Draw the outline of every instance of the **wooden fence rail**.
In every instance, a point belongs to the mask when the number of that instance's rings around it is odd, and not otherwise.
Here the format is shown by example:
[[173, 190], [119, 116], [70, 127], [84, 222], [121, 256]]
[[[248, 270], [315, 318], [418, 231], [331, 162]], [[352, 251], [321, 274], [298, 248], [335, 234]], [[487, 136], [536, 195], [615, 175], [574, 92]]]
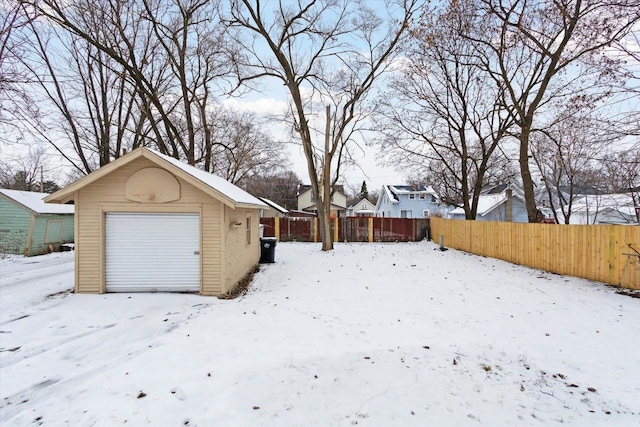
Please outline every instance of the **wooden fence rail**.
[[445, 246], [476, 254], [483, 255], [560, 274], [584, 278], [626, 288], [640, 290], [640, 226], [600, 225], [570, 225], [538, 224], [450, 220], [439, 218], [431, 218], [431, 237], [437, 243], [443, 235]]

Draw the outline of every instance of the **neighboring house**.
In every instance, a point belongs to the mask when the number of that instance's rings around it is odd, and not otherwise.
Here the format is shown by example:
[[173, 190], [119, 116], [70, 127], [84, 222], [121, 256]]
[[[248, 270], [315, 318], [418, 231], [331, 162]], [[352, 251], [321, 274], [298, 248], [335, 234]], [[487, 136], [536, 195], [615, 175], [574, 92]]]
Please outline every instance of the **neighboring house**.
[[368, 199], [364, 198], [355, 204], [347, 208], [347, 216], [366, 217], [370, 217], [375, 215], [375, 205], [371, 203]]
[[281, 206], [267, 198], [260, 197], [258, 198], [268, 206], [261, 211], [261, 217], [265, 218], [282, 217], [287, 216], [289, 211], [285, 208]]
[[[308, 212], [316, 212], [317, 209], [313, 195], [311, 185], [306, 185], [300, 184], [298, 187], [297, 197], [298, 203], [298, 210]], [[331, 198], [331, 218], [344, 216], [346, 211], [347, 198], [346, 197], [343, 186], [336, 186], [336, 187]]]
[[0, 253], [20, 254], [30, 256], [44, 254], [58, 249], [61, 244], [74, 242], [74, 205], [54, 205], [45, 203], [43, 199], [48, 193], [29, 192], [16, 190], [0, 189]]
[[228, 293], [255, 267], [260, 258], [259, 221], [260, 210], [267, 208], [264, 203], [224, 179], [142, 146], [47, 197], [46, 202], [65, 203], [74, 200], [76, 210], [76, 249], [75, 292], [82, 293], [127, 292], [196, 292], [201, 294], [218, 296]]
[[[518, 190], [513, 190], [509, 185], [502, 185], [488, 190], [479, 196], [476, 220], [481, 221], [518, 222], [528, 222], [528, 217], [524, 197]], [[450, 212], [450, 219], [465, 219], [465, 214], [463, 208], [456, 208]]]
[[439, 199], [433, 188], [420, 185], [383, 185], [378, 201], [375, 208], [375, 216], [380, 217], [405, 218], [428, 218], [433, 214], [439, 211]]
[[[630, 194], [620, 193], [618, 194], [595, 194], [584, 196], [573, 201], [569, 221], [570, 224], [608, 224], [637, 225], [638, 223], [634, 202]], [[558, 211], [559, 218], [562, 218], [562, 212]]]

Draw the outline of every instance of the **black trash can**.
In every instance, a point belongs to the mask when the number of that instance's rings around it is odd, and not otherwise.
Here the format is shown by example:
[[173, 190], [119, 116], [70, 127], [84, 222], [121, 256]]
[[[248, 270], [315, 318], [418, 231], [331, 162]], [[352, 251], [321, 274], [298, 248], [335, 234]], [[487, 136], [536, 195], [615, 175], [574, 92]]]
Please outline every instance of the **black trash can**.
[[261, 248], [261, 252], [260, 263], [275, 263], [275, 249], [277, 242], [277, 238], [273, 237], [264, 237], [260, 238]]

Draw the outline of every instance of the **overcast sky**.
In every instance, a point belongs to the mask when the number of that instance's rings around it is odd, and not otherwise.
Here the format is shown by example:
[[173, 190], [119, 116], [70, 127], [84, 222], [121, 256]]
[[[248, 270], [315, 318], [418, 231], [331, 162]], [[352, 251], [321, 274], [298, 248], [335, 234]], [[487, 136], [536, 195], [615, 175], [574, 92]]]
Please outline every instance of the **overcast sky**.
[[[385, 184], [400, 184], [404, 182], [403, 176], [392, 168], [381, 166], [377, 158], [378, 148], [368, 146], [361, 142], [353, 151], [359, 167], [349, 167], [343, 174], [346, 180], [343, 184], [360, 188], [363, 180], [367, 182], [367, 186], [370, 191], [378, 190]], [[279, 111], [286, 111], [287, 105], [286, 94], [283, 90], [282, 94], [271, 93], [267, 94], [255, 92], [243, 98], [234, 98], [226, 100], [224, 104], [237, 110], [243, 110], [250, 111], [259, 115], [267, 115]], [[269, 126], [269, 131], [274, 140], [280, 143], [284, 142], [283, 148], [288, 151], [292, 169], [301, 179], [305, 185], [309, 183], [306, 160], [301, 146], [286, 142], [291, 140], [290, 132], [286, 124], [279, 124], [274, 121]], [[317, 138], [324, 138], [321, 134]]]

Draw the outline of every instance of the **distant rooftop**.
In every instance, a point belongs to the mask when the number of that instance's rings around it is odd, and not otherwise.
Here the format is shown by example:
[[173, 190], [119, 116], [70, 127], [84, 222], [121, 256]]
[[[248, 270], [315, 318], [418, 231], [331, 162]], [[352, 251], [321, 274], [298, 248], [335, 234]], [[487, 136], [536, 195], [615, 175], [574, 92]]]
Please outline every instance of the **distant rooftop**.
[[49, 195], [48, 193], [21, 191], [21, 190], [0, 189], [0, 193], [12, 200], [37, 214], [74, 214], [74, 205], [66, 204], [53, 204], [44, 202], [43, 198]]

